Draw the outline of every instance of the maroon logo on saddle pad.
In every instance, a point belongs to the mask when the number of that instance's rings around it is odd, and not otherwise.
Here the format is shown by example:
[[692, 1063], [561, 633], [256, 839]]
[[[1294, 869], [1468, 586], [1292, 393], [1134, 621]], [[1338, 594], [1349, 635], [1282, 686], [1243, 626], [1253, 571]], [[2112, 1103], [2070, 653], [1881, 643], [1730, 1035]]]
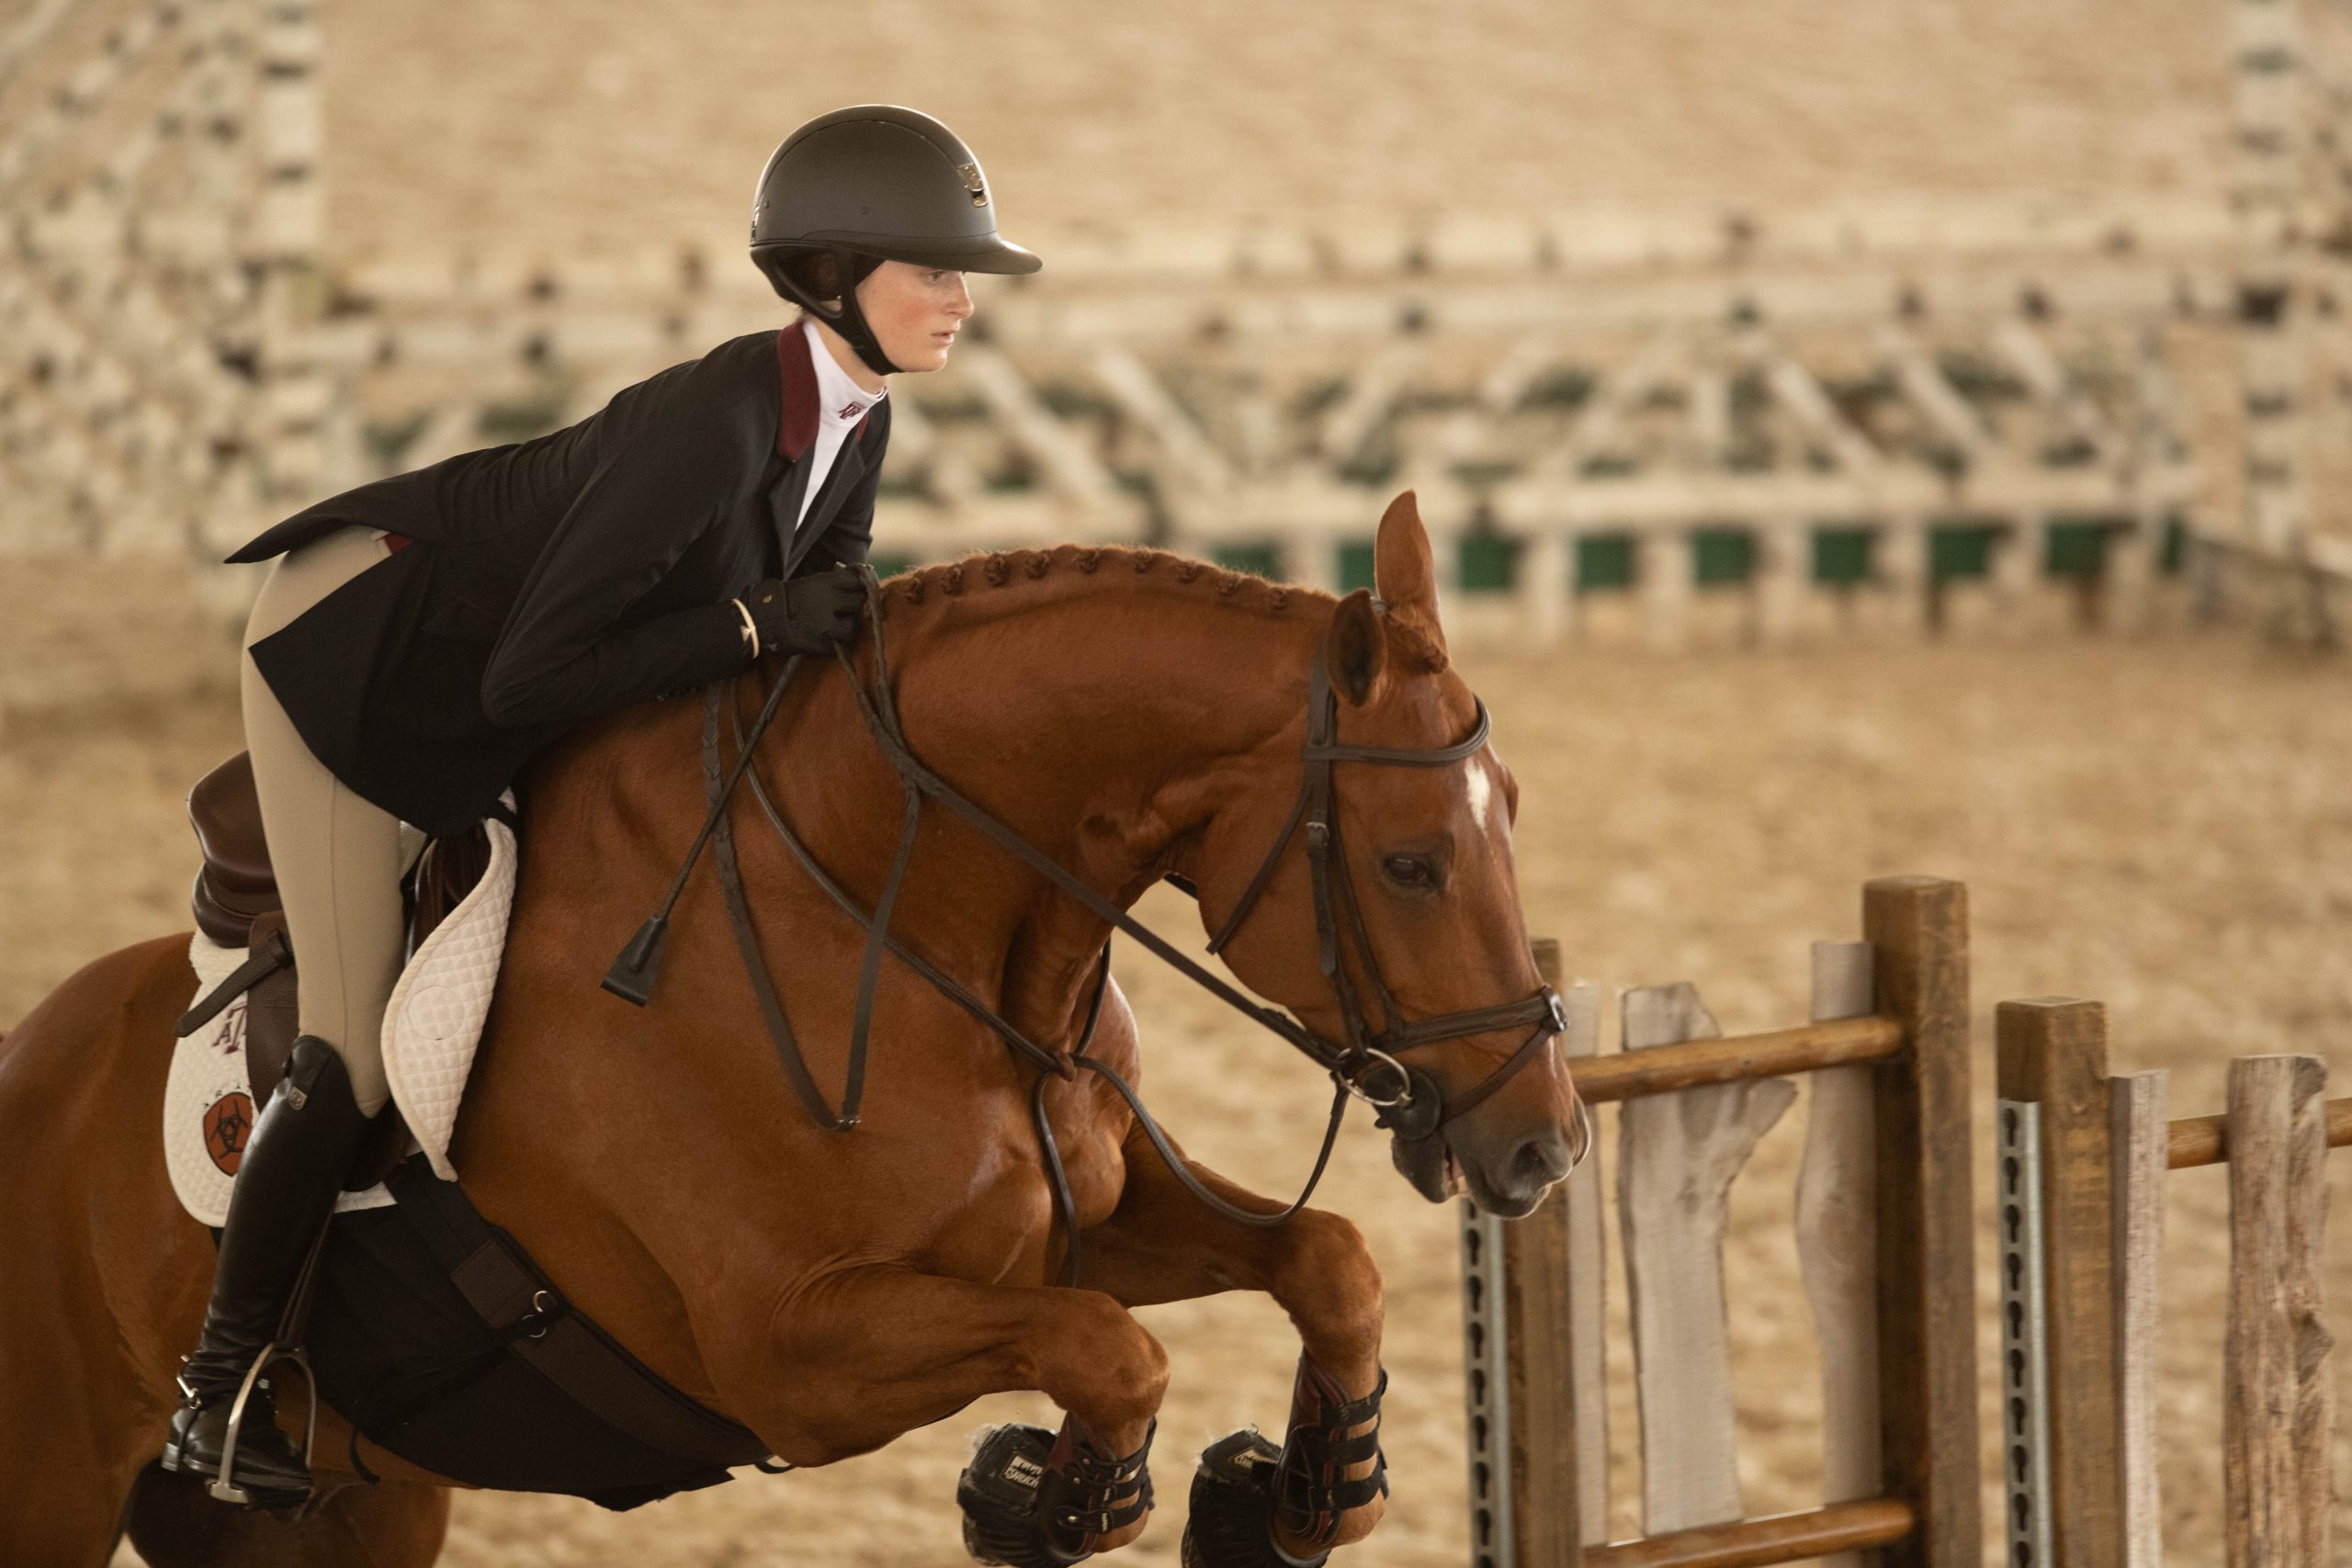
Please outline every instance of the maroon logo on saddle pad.
[[233, 1177], [237, 1172], [254, 1115], [251, 1100], [244, 1092], [232, 1092], [213, 1103], [204, 1113], [203, 1125], [206, 1149], [218, 1168]]

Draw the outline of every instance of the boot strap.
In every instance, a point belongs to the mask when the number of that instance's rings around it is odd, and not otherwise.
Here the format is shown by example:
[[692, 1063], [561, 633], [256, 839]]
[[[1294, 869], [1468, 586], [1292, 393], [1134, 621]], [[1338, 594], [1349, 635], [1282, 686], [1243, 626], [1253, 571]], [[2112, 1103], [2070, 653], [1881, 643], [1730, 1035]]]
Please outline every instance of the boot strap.
[[[1049, 1507], [1048, 1525], [1091, 1539], [1138, 1520], [1153, 1504], [1152, 1485], [1148, 1469], [1148, 1458], [1158, 1423], [1153, 1417], [1142, 1444], [1129, 1455], [1115, 1457], [1104, 1453], [1082, 1429], [1072, 1429], [1070, 1453], [1064, 1462], [1050, 1466], [1046, 1491], [1057, 1494], [1048, 1506], [1042, 1493], [1040, 1504]], [[1135, 1487], [1135, 1495], [1125, 1505], [1114, 1506], [1116, 1497]], [[1057, 1479], [1064, 1483], [1061, 1488], [1052, 1485]]]
[[[1388, 1378], [1384, 1367], [1374, 1390], [1361, 1400], [1323, 1402], [1313, 1416], [1293, 1427], [1287, 1437], [1276, 1478], [1278, 1517], [1294, 1535], [1318, 1547], [1328, 1547], [1336, 1537], [1340, 1515], [1389, 1494], [1385, 1458], [1378, 1441], [1378, 1420]], [[1331, 1384], [1327, 1373], [1303, 1363], [1301, 1382], [1319, 1393]], [[1373, 1470], [1363, 1477], [1349, 1479], [1345, 1471], [1367, 1461], [1373, 1461]], [[1350, 1428], [1372, 1422], [1371, 1429], [1354, 1434]]]

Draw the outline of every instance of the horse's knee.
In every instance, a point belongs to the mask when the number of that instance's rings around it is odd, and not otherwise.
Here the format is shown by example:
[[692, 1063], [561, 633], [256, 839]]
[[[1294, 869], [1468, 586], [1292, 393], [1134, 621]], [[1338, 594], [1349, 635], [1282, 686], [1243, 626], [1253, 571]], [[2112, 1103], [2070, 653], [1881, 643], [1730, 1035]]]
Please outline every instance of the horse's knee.
[[1378, 1337], [1384, 1314], [1383, 1279], [1362, 1234], [1351, 1222], [1337, 1214], [1309, 1209], [1289, 1222], [1295, 1234], [1274, 1280], [1274, 1292], [1304, 1332], [1347, 1337]]

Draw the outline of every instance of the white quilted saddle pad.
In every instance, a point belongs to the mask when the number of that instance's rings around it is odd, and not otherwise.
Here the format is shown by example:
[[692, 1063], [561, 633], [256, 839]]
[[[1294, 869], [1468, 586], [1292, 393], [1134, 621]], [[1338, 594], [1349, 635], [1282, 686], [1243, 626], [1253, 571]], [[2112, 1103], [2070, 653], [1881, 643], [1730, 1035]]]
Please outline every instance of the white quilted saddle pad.
[[[514, 836], [495, 818], [485, 821], [492, 855], [481, 880], [410, 957], [388, 1003], [381, 1040], [387, 1077], [413, 1138], [441, 1179], [457, 1179], [447, 1154], [461, 1099], [493, 992], [512, 907], [518, 862]], [[232, 1179], [256, 1110], [249, 1096], [243, 1054], [247, 999], [239, 998], [206, 1026], [176, 1043], [164, 1095], [164, 1135], [167, 1169], [182, 1204], [198, 1222], [215, 1226], [224, 1224]], [[246, 949], [218, 946], [199, 931], [191, 938], [190, 957], [200, 998], [247, 959]], [[393, 1200], [381, 1185], [340, 1196], [339, 1211], [383, 1206]]]

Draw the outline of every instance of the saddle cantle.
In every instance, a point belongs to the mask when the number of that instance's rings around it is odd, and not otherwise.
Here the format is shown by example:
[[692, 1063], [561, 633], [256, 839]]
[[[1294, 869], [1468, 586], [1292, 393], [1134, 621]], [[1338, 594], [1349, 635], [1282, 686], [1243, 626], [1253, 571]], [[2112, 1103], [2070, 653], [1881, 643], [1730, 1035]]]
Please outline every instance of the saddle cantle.
[[[203, 859], [192, 892], [192, 907], [199, 929], [217, 944], [231, 947], [254, 947], [255, 919], [282, 907], [262, 824], [249, 752], [239, 751], [204, 775], [189, 792], [187, 806]], [[408, 947], [412, 953], [478, 883], [490, 859], [486, 836], [479, 826], [465, 835], [431, 839], [403, 886], [408, 902]]]
[[280, 901], [266, 847], [248, 752], [239, 751], [206, 774], [188, 793], [187, 808], [203, 858], [193, 886], [192, 904], [198, 929], [214, 942], [226, 947], [252, 947], [252, 928], [257, 916], [280, 910]]

